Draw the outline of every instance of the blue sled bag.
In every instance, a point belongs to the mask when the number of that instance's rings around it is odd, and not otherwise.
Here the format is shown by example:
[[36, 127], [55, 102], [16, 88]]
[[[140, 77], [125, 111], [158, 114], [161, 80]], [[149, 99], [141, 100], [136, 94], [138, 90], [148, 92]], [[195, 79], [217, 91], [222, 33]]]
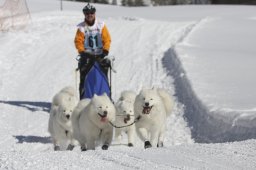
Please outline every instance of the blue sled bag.
[[106, 93], [110, 98], [110, 87], [108, 81], [108, 79], [104, 73], [101, 69], [99, 63], [97, 62], [95, 62], [88, 73], [85, 78], [84, 84], [84, 88], [85, 90], [84, 94], [82, 98], [92, 98], [94, 94], [101, 95], [104, 93]]

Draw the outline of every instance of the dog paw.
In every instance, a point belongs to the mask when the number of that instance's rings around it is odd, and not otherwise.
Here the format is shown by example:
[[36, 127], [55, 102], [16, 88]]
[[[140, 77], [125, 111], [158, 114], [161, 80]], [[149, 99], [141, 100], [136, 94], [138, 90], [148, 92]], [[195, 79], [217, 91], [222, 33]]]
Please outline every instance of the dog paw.
[[72, 151], [74, 147], [74, 145], [70, 144], [69, 144], [66, 150], [68, 150]]
[[60, 151], [60, 146], [54, 146], [54, 151]]
[[132, 143], [128, 143], [128, 147], [133, 147], [134, 145]]
[[103, 145], [102, 148], [102, 150], [108, 150], [108, 145]]
[[87, 151], [86, 147], [81, 147], [81, 151]]
[[163, 147], [163, 142], [159, 142], [157, 145], [157, 147]]
[[144, 146], [145, 149], [150, 148], [152, 147], [151, 143], [149, 141], [145, 141]]

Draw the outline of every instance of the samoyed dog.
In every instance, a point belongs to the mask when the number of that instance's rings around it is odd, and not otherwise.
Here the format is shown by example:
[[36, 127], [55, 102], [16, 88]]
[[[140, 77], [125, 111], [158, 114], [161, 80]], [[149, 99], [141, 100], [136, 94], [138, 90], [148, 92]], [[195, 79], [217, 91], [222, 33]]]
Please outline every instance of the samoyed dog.
[[85, 99], [81, 100], [74, 111], [72, 118], [72, 122], [74, 134], [74, 138], [79, 141], [82, 151], [90, 150], [94, 150], [99, 141], [102, 143], [102, 149], [107, 150], [112, 141], [113, 133], [113, 126], [111, 125], [115, 120], [116, 111], [114, 106], [108, 96], [104, 92], [104, 94], [100, 96], [94, 95], [92, 99]]
[[123, 102], [124, 101], [125, 102], [134, 103], [136, 97], [136, 93], [132, 91], [126, 90], [128, 91], [124, 91], [122, 92], [120, 97], [118, 101]]
[[115, 131], [115, 139], [119, 141], [120, 143], [122, 136], [122, 134], [125, 133], [128, 135], [128, 146], [130, 147], [134, 146], [134, 145], [136, 134], [135, 126], [134, 121], [134, 104], [136, 96], [135, 92], [129, 91], [123, 91], [118, 101], [117, 102], [116, 107], [117, 111], [115, 125], [116, 126]]
[[60, 150], [60, 145], [64, 143], [65, 141], [65, 144], [69, 144], [67, 148], [67, 150], [72, 150], [74, 147], [75, 141], [72, 136], [72, 132], [71, 119], [72, 113], [78, 102], [78, 100], [75, 94], [75, 91], [73, 87], [65, 87], [53, 97], [52, 103], [51, 106], [50, 114], [48, 126], [48, 130], [51, 135], [53, 141], [54, 149], [55, 150]]
[[163, 147], [163, 143], [165, 135], [166, 127], [166, 121], [167, 117], [171, 114], [173, 107], [173, 101], [171, 97], [166, 90], [162, 89], [158, 89], [154, 88], [155, 89], [142, 89], [138, 95], [136, 97], [134, 107], [135, 111], [135, 115], [138, 119], [138, 120], [135, 124], [138, 135], [144, 143], [144, 149], [149, 148], [153, 146], [162, 147]]

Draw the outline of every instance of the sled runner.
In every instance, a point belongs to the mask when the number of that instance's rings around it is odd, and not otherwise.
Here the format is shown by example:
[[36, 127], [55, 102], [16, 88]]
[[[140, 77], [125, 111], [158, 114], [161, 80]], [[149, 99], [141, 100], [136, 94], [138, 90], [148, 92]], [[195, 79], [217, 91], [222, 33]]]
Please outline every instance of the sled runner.
[[[85, 76], [83, 87], [84, 91], [82, 95], [81, 99], [88, 98], [92, 98], [94, 94], [101, 95], [104, 93], [106, 93], [111, 99], [111, 72], [112, 68], [111, 66], [111, 62], [113, 62], [114, 58], [110, 59], [109, 57], [104, 59], [97, 57], [99, 56], [94, 56], [92, 60], [92, 57], [89, 66], [87, 66], [89, 70]], [[108, 73], [109, 72], [110, 83], [109, 84], [107, 72]]]

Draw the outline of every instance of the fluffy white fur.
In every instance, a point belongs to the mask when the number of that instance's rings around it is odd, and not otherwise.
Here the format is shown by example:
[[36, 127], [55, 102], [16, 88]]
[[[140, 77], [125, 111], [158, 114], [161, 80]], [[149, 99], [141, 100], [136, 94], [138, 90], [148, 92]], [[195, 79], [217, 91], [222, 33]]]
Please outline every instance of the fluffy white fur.
[[[117, 111], [115, 124], [117, 127], [121, 127], [123, 128], [115, 128], [115, 136], [116, 140], [120, 141], [122, 137], [123, 132], [127, 134], [128, 136], [128, 146], [134, 146], [135, 139], [136, 135], [134, 120], [135, 120], [134, 116], [134, 104], [136, 95], [134, 92], [130, 91], [126, 91], [122, 92], [120, 97], [116, 105]], [[125, 126], [127, 126], [128, 127], [123, 127]]]
[[114, 105], [105, 93], [101, 96], [94, 95], [92, 99], [87, 99], [81, 100], [76, 108], [72, 117], [72, 121], [74, 133], [74, 137], [78, 140], [81, 146], [82, 151], [89, 150], [94, 150], [97, 142], [102, 142], [102, 149], [107, 150], [112, 141], [113, 133], [113, 126], [108, 122], [114, 122], [115, 118], [116, 111]]
[[136, 129], [139, 136], [144, 142], [145, 142], [143, 147], [148, 148], [153, 146], [162, 147], [165, 135], [166, 127], [166, 122], [167, 116], [169, 116], [172, 110], [173, 106], [173, 101], [171, 97], [166, 90], [162, 89], [142, 89], [138, 95], [136, 96], [134, 108], [135, 110], [135, 117], [140, 117], [139, 121], [136, 124]]
[[127, 91], [129, 90], [125, 91], [122, 92], [118, 101], [123, 101], [131, 103], [134, 103], [136, 96], [135, 92], [131, 91]]
[[53, 97], [50, 113], [49, 121], [48, 126], [48, 130], [51, 135], [53, 141], [54, 149], [55, 150], [60, 150], [60, 145], [65, 142], [69, 144], [68, 148], [66, 149], [71, 150], [74, 148], [75, 141], [72, 136], [72, 131], [71, 118], [73, 110], [78, 102], [78, 100], [76, 97], [74, 88], [70, 87], [65, 87]]

